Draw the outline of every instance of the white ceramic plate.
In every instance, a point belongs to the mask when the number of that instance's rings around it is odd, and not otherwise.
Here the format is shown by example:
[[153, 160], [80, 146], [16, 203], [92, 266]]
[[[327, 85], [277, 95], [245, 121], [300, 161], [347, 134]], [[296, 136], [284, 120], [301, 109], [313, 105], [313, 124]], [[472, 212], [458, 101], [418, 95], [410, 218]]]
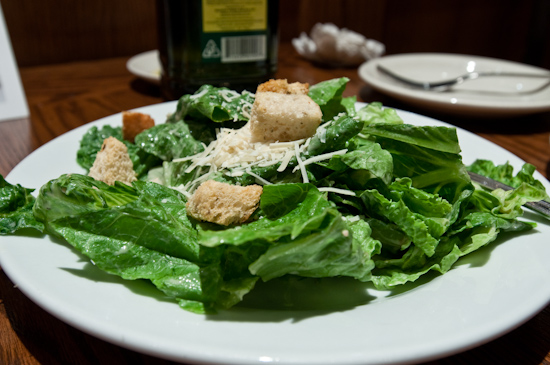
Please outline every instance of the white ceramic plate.
[[129, 59], [126, 65], [129, 72], [130, 72], [136, 76], [153, 83], [160, 83], [161, 64], [160, 66], [159, 55], [158, 50], [151, 50], [134, 56]]
[[469, 81], [454, 87], [451, 91], [441, 92], [414, 89], [402, 84], [377, 70], [377, 65], [380, 64], [396, 73], [412, 79], [423, 81], [439, 81], [458, 76], [470, 71], [502, 71], [549, 74], [549, 70], [509, 61], [470, 55], [427, 53], [411, 53], [387, 56], [369, 61], [360, 66], [359, 75], [365, 82], [378, 91], [408, 103], [425, 109], [456, 114], [484, 117], [494, 117], [515, 116], [550, 111], [550, 85], [537, 92], [531, 92], [550, 82], [549, 78], [489, 77]]
[[[420, 280], [424, 284], [409, 286], [410, 290], [393, 293], [376, 291], [369, 286], [349, 280], [306, 281], [303, 289], [316, 309], [299, 308], [292, 309], [270, 308], [238, 307], [210, 316], [192, 314], [181, 309], [174, 302], [167, 300], [145, 281], [126, 281], [102, 272], [64, 243], [45, 237], [0, 236], [0, 265], [21, 291], [46, 310], [71, 325], [93, 335], [121, 346], [166, 359], [189, 362], [235, 364], [382, 364], [423, 361], [450, 355], [485, 343], [519, 326], [546, 306], [550, 298], [550, 267], [547, 262], [550, 255], [550, 225], [541, 221], [539, 227], [530, 233], [499, 241], [459, 261], [454, 269], [444, 275]], [[93, 125], [121, 125], [121, 115], [114, 115], [75, 129], [41, 147], [18, 165], [6, 178], [10, 182], [36, 188], [65, 172], [83, 172], [74, 160], [81, 136]], [[507, 151], [473, 134], [460, 129], [458, 133], [464, 153], [465, 162], [470, 163], [477, 157], [485, 157], [500, 164], [508, 160], [517, 168], [523, 162]], [[152, 115], [159, 122], [176, 107], [174, 102], [137, 109]], [[408, 112], [399, 111], [405, 121], [414, 124], [444, 125], [440, 122]], [[286, 302], [292, 293], [278, 292], [270, 296]], [[550, 189], [549, 182], [537, 172], [536, 176]]]

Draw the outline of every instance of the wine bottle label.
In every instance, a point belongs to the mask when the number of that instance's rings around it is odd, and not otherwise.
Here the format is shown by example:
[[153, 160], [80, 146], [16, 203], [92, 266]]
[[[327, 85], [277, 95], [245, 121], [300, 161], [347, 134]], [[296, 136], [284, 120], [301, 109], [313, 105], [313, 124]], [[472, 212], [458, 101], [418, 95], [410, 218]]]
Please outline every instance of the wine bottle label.
[[201, 55], [203, 63], [227, 63], [261, 61], [267, 59], [267, 0], [236, 0], [230, 1], [208, 0], [202, 0], [202, 12]]

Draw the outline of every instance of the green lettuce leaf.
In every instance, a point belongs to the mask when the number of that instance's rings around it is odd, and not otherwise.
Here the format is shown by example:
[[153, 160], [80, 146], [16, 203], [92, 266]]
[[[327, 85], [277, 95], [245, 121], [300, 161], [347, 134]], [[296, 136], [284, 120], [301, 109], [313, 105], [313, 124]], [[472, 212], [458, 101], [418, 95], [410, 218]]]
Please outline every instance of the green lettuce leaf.
[[355, 114], [355, 107], [356, 97], [342, 97], [343, 93], [349, 80], [348, 78], [343, 77], [324, 81], [311, 86], [308, 94], [320, 107], [323, 114], [323, 121], [329, 121], [341, 113], [345, 113], [348, 115], [353, 117]]
[[410, 177], [415, 188], [423, 189], [429, 192], [437, 194], [452, 203], [458, 199], [463, 189], [470, 187], [471, 182], [465, 166], [462, 161], [455, 128], [424, 126], [419, 127], [410, 125], [377, 124], [364, 127], [362, 133], [367, 134], [392, 155], [394, 165], [393, 172], [395, 177]]
[[18, 184], [14, 185], [7, 182], [1, 174], [0, 176], [0, 235], [12, 234], [24, 228], [31, 228], [39, 231], [43, 231], [44, 227], [42, 223], [38, 222], [35, 218], [32, 210], [35, 200], [31, 193], [35, 190], [25, 188]]
[[474, 163], [468, 166], [468, 170], [490, 178], [515, 188], [519, 187], [523, 182], [532, 185], [533, 187], [544, 191], [545, 189], [541, 182], [535, 179], [533, 175], [536, 169], [534, 165], [527, 163], [523, 164], [520, 170], [514, 176], [514, 168], [507, 162], [501, 165], [495, 165], [492, 161], [480, 159], [477, 159]]
[[187, 218], [185, 207], [186, 199], [182, 194], [158, 184], [138, 181], [132, 186], [119, 183], [111, 186], [82, 175], [73, 174], [62, 176], [45, 184], [41, 189], [35, 207], [35, 216], [47, 225], [55, 221], [59, 227], [60, 222], [74, 229], [118, 239], [122, 239], [144, 247], [195, 262], [206, 261], [205, 253], [197, 243], [195, 230]]
[[396, 199], [395, 194], [388, 193], [387, 195], [395, 195], [390, 197], [385, 196], [375, 189], [370, 190], [365, 190], [360, 196], [364, 203], [367, 209], [374, 217], [378, 217], [395, 224], [410, 237], [414, 245], [421, 249], [427, 256], [432, 256], [439, 242], [438, 237], [433, 236], [440, 231], [432, 228], [429, 221], [420, 214], [416, 214], [406, 203], [403, 199]]
[[209, 85], [204, 85], [193, 94], [188, 94], [181, 97], [178, 102], [175, 112], [168, 116], [167, 123], [176, 123], [183, 121], [187, 124], [191, 135], [195, 140], [208, 144], [216, 138], [216, 128], [230, 128], [234, 129], [242, 127], [248, 120], [250, 111], [255, 99], [253, 94], [245, 91], [241, 94], [223, 87], [219, 88]]
[[139, 148], [152, 155], [156, 156], [164, 161], [170, 161], [174, 159], [180, 158], [196, 154], [204, 150], [203, 145], [192, 136], [188, 125], [182, 121], [175, 123], [166, 123], [157, 125], [144, 131], [136, 136], [135, 143]]
[[[204, 85], [193, 94], [186, 94], [179, 99], [175, 112], [168, 118], [168, 122], [173, 123], [183, 120], [194, 120], [204, 122], [216, 122], [214, 123], [228, 122], [247, 121], [248, 117], [249, 109], [254, 102], [254, 95], [246, 91], [239, 93], [224, 87], [218, 88], [211, 85]], [[249, 105], [248, 107], [243, 105]]]
[[360, 132], [364, 123], [345, 114], [336, 118], [327, 126], [321, 129], [318, 129], [317, 133], [311, 138], [311, 141], [305, 153], [305, 157], [311, 157], [335, 151], [346, 148], [350, 140]]
[[421, 147], [436, 151], [454, 154], [457, 154], [461, 152], [455, 128], [432, 126], [415, 126], [408, 124], [379, 124], [373, 125], [365, 124], [362, 133], [391, 140], [402, 142], [415, 146]]
[[197, 231], [186, 215], [185, 197], [176, 191], [158, 184], [138, 181], [131, 186], [117, 183], [112, 187], [82, 175], [73, 174], [63, 176], [46, 184], [41, 190], [35, 205], [35, 214], [45, 225], [49, 233], [63, 238], [103, 270], [129, 280], [148, 279], [160, 290], [180, 303], [183, 308], [204, 313], [220, 307], [229, 307], [240, 301], [245, 293], [252, 289], [256, 280], [249, 272], [225, 274], [221, 264], [222, 252], [217, 248], [210, 248], [199, 245]]
[[[507, 162], [501, 165], [496, 165], [491, 161], [478, 159], [472, 165], [468, 166], [468, 170], [501, 182], [515, 189], [507, 191], [501, 189], [497, 189], [486, 194], [491, 194], [493, 199], [497, 199], [499, 204], [493, 207], [493, 213], [505, 218], [513, 218], [520, 217], [523, 213], [522, 206], [529, 202], [535, 202], [543, 200], [550, 201], [548, 194], [544, 186], [541, 182], [534, 178], [535, 167], [527, 163], [523, 164], [518, 173], [514, 175], [514, 168]], [[480, 189], [485, 189], [480, 185], [475, 185]]]
[[540, 201], [549, 198], [545, 191], [534, 187], [527, 183], [523, 183], [513, 190], [505, 191], [498, 188], [491, 193], [498, 198], [501, 204], [499, 210], [494, 213], [506, 218], [516, 218], [523, 215], [523, 211], [522, 206], [527, 203]]
[[444, 239], [437, 247], [434, 253], [429, 257], [424, 254], [420, 248], [413, 246], [400, 258], [395, 258], [385, 259], [379, 258], [375, 259], [376, 268], [372, 272], [372, 281], [376, 288], [383, 290], [386, 289], [391, 289], [408, 282], [413, 282], [423, 275], [433, 270], [442, 274], [450, 270], [456, 261], [463, 255], [458, 246], [460, 240], [456, 237], [449, 239]]
[[327, 179], [335, 181], [339, 185], [344, 186], [352, 190], [363, 190], [367, 188], [369, 183], [372, 179], [379, 179], [388, 184], [393, 180], [393, 159], [391, 154], [387, 151], [381, 148], [379, 144], [375, 142], [365, 140], [360, 145], [345, 154], [332, 157], [327, 163], [318, 163], [334, 171]]
[[370, 272], [374, 265], [370, 258], [373, 253], [379, 250], [379, 242], [370, 238], [370, 228], [365, 223], [348, 224], [323, 194], [310, 184], [265, 185], [260, 205], [261, 210], [265, 216], [247, 225], [224, 230], [200, 230], [200, 244], [210, 247], [231, 246], [228, 251], [246, 252], [247, 264], [251, 273], [259, 276], [265, 281], [289, 274], [313, 277], [351, 276], [364, 281], [370, 279]]
[[[449, 216], [451, 225], [438, 240], [432, 255], [422, 247], [417, 245], [409, 246], [407, 240], [409, 236], [414, 244], [414, 236], [417, 232], [411, 233], [398, 223], [387, 226], [382, 226], [383, 231], [372, 234], [376, 238], [382, 236], [381, 241], [383, 245], [382, 254], [374, 258], [376, 267], [372, 272], [372, 280], [376, 287], [382, 289], [390, 289], [407, 282], [411, 282], [430, 271], [434, 271], [445, 274], [459, 258], [478, 250], [492, 242], [503, 232], [523, 232], [532, 229], [536, 224], [529, 222], [523, 222], [499, 212], [502, 204], [498, 197], [487, 191], [477, 189], [473, 190], [465, 189], [450, 211], [444, 204], [439, 208], [431, 209], [425, 212], [435, 212], [440, 211], [440, 215]], [[373, 227], [381, 227], [380, 223], [370, 222]], [[406, 237], [400, 236], [399, 231], [406, 233]], [[428, 227], [424, 227], [424, 232], [429, 231]], [[414, 199], [422, 197], [422, 193]], [[422, 217], [416, 214], [417, 219]], [[405, 249], [404, 253], [400, 254]]]
[[376, 124], [403, 124], [403, 120], [400, 118], [395, 109], [389, 108], [384, 108], [381, 102], [371, 102], [363, 107], [357, 111], [357, 117], [367, 125]]

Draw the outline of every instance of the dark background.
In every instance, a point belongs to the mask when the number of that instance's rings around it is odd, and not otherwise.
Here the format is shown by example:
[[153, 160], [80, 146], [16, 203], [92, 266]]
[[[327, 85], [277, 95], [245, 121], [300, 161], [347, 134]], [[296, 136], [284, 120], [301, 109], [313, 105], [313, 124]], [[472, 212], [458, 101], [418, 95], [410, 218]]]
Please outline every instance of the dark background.
[[[412, 52], [444, 52], [479, 55], [516, 61], [550, 69], [550, 0], [472, 0], [456, 1], [422, 0], [408, 1], [390, 0], [280, 0], [280, 41], [289, 41], [304, 31], [308, 33], [316, 22], [329, 22], [355, 31], [384, 43], [388, 54]], [[130, 56], [156, 48], [156, 17], [154, 0], [43, 0], [0, 0], [18, 64], [22, 67], [114, 57]]]

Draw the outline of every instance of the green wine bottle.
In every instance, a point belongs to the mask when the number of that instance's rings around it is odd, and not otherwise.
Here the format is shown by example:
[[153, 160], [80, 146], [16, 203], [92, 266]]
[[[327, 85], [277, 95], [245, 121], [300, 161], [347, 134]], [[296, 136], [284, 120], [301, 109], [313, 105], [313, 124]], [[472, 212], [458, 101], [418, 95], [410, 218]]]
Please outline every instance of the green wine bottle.
[[227, 87], [238, 91], [247, 90], [254, 92], [258, 84], [272, 78], [277, 69], [278, 41], [278, 17], [279, 7], [278, 0], [157, 0], [159, 51], [161, 66], [161, 87], [164, 97], [169, 100], [176, 100], [184, 94], [195, 92], [202, 84], [209, 84], [219, 87]]

